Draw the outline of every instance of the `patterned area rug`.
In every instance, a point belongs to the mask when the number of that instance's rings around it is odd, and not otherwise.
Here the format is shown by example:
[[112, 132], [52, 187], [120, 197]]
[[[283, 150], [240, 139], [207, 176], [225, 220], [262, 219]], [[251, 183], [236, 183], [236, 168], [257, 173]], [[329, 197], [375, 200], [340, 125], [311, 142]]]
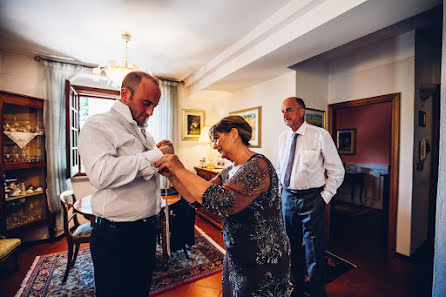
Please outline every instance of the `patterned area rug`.
[[[40, 256], [36, 258], [21, 286], [20, 290], [16, 293], [16, 297], [39, 297], [82, 296], [87, 297], [95, 295], [93, 265], [89, 248], [80, 249], [75, 266], [71, 270], [66, 284], [62, 286], [62, 280], [66, 265], [66, 252]], [[152, 288], [150, 296], [154, 296], [183, 284], [188, 283], [221, 271], [223, 264], [224, 250], [214, 242], [198, 228], [195, 236], [196, 245], [188, 249], [189, 260], [186, 258], [183, 251], [174, 252], [169, 260], [167, 268], [162, 268], [162, 255], [160, 246], [157, 251], [157, 266], [154, 270]], [[331, 282], [344, 273], [357, 266], [331, 253], [326, 250], [325, 255], [328, 265], [327, 282]]]
[[[47, 255], [37, 257], [22, 284], [21, 289], [17, 292], [16, 297], [26, 297], [75, 296], [95, 296], [93, 265], [89, 248], [83, 248], [79, 252], [75, 265], [71, 270], [66, 284], [62, 286], [62, 281], [66, 266], [66, 252]], [[180, 285], [208, 276], [221, 271], [223, 264], [223, 254], [220, 247], [208, 237], [197, 230], [195, 237], [196, 244], [188, 249], [188, 260], [182, 250], [171, 254], [166, 270], [162, 266], [162, 255], [160, 246], [157, 252], [157, 266], [154, 271], [151, 292], [150, 296], [154, 296]]]

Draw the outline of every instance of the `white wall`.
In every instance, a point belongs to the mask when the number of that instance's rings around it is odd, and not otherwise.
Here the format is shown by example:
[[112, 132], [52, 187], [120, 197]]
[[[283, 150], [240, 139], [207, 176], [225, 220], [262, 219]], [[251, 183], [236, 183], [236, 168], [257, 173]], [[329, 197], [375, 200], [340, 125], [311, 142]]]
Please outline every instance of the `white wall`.
[[314, 60], [309, 60], [311, 61], [301, 63], [292, 67], [296, 72], [296, 96], [303, 99], [307, 108], [317, 109], [327, 111], [328, 93], [328, 64], [322, 61]]
[[[225, 116], [229, 115], [229, 112], [258, 106], [262, 106], [262, 148], [252, 148], [255, 151], [263, 154], [269, 158], [273, 164], [276, 164], [277, 154], [277, 145], [278, 133], [286, 127], [283, 122], [280, 109], [281, 101], [290, 96], [295, 96], [295, 71], [290, 71], [289, 73], [273, 79], [233, 93], [217, 91], [201, 91], [190, 97], [186, 89], [182, 90], [179, 99], [179, 112], [183, 109], [200, 109], [205, 110], [206, 125], [212, 125]], [[206, 152], [207, 147], [199, 144], [195, 141], [181, 141], [180, 139], [177, 151], [180, 158], [188, 169], [193, 171], [193, 167], [199, 165], [199, 161]], [[177, 129], [180, 136], [182, 124], [180, 122]]]
[[281, 102], [285, 99], [296, 95], [295, 83], [296, 79], [296, 75], [293, 70], [286, 74], [273, 79], [236, 92], [232, 96], [221, 103], [221, 107], [225, 112], [222, 116], [228, 115], [230, 111], [235, 111], [258, 106], [262, 106], [262, 123], [261, 127], [262, 135], [261, 141], [262, 143], [261, 148], [253, 148], [252, 150], [265, 155], [275, 167], [277, 163], [277, 149], [278, 137], [281, 131], [287, 128], [284, 123], [281, 111]]
[[0, 51], [0, 90], [21, 94], [44, 99], [46, 95], [46, 88], [43, 64], [35, 61], [32, 56], [25, 56], [3, 51]]
[[[206, 91], [204, 90], [189, 96], [189, 89], [180, 86], [178, 92], [178, 103], [176, 115], [176, 130], [174, 134], [176, 138], [175, 145], [175, 151], [187, 169], [195, 172], [193, 168], [195, 166], [200, 166], [199, 160], [205, 157], [208, 159], [209, 146], [203, 144], [199, 144], [197, 140], [182, 140], [182, 129], [183, 125], [182, 118], [184, 109], [203, 110], [205, 114], [205, 125], [211, 126], [217, 122], [224, 114], [220, 102], [224, 101], [227, 97], [231, 95], [230, 93], [218, 91]], [[214, 152], [213, 151], [214, 156], [218, 155]]]
[[399, 182], [398, 199], [397, 230], [396, 251], [401, 254], [410, 256], [411, 252], [411, 234], [412, 198], [413, 154], [414, 132], [414, 53], [415, 35], [413, 31], [395, 38], [382, 42], [373, 47], [358, 52], [345, 58], [339, 59], [331, 63], [329, 69], [328, 98], [328, 104], [336, 103], [392, 93], [401, 93], [401, 99], [400, 146]]

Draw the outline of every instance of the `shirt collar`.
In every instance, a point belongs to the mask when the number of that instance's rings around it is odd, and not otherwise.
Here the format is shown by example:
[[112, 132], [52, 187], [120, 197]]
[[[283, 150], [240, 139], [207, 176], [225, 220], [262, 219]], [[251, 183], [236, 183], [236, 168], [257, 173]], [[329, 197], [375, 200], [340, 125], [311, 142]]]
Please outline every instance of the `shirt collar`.
[[115, 110], [128, 122], [133, 125], [135, 125], [142, 129], [146, 129], [147, 127], [147, 123], [144, 123], [143, 126], [139, 126], [135, 120], [134, 120], [129, 107], [125, 104], [121, 102], [121, 101], [117, 99], [112, 107]]
[[300, 135], [305, 135], [306, 129], [307, 131], [308, 124], [305, 120], [303, 123], [296, 132], [297, 133]]
[[295, 133], [294, 133], [290, 127], [290, 136], [291, 138], [294, 134], [305, 135], [306, 130], [308, 126], [308, 124], [305, 120]]

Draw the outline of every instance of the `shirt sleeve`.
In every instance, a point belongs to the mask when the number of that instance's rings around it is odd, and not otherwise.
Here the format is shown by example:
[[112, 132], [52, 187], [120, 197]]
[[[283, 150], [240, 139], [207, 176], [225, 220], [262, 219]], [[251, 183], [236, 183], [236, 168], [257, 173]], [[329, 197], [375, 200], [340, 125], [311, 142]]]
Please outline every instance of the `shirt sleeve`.
[[324, 189], [321, 193], [322, 198], [324, 199], [326, 203], [329, 203], [332, 198], [336, 193], [343, 181], [345, 172], [343, 164], [340, 158], [335, 145], [329, 133], [324, 133], [322, 137], [322, 154], [324, 161], [323, 165], [326, 171], [327, 178], [326, 179], [326, 183]]
[[154, 164], [163, 156], [163, 154], [159, 149], [155, 147], [154, 149], [142, 153], [144, 157], [145, 160], [142, 160], [142, 165], [141, 163], [142, 168], [139, 172], [140, 175], [144, 177], [145, 181], [151, 179], [155, 171], [156, 172], [158, 171], [154, 168]]
[[153, 164], [158, 160], [157, 158], [161, 152], [157, 149], [125, 156], [119, 156], [115, 144], [113, 137], [107, 130], [106, 125], [102, 124], [97, 121], [86, 122], [79, 135], [79, 150], [86, 172], [91, 184], [98, 189], [113, 188], [120, 187], [130, 183], [138, 177], [151, 178], [157, 171]]
[[260, 195], [268, 191], [270, 184], [270, 179], [267, 162], [260, 158], [253, 158], [245, 164], [229, 179], [223, 185], [213, 184], [205, 191], [202, 197], [203, 205], [206, 208], [218, 214], [225, 215], [230, 215], [235, 214], [243, 210], [247, 207]]

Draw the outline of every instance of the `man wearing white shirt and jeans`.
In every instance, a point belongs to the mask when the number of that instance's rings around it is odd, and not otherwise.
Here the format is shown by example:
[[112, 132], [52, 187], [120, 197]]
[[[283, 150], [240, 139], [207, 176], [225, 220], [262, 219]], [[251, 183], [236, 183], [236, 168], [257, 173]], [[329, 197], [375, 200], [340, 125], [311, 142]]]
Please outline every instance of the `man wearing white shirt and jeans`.
[[[305, 122], [305, 103], [301, 98], [291, 97], [283, 101], [281, 107], [285, 122], [291, 129], [286, 130], [280, 135], [277, 171], [282, 188], [282, 209], [286, 231], [291, 242], [291, 276], [293, 280], [293, 292], [291, 296], [304, 296], [304, 280], [305, 264], [309, 278], [309, 290], [310, 296], [326, 296], [325, 286], [326, 264], [324, 255], [325, 241], [325, 205], [329, 203], [343, 181], [344, 175], [343, 165], [330, 134], [325, 130]], [[304, 238], [305, 246], [301, 245]]]
[[96, 218], [91, 235], [90, 244], [95, 276], [96, 296], [102, 297], [119, 296], [148, 296], [152, 279], [156, 247], [155, 219], [161, 208], [159, 175], [154, 165], [164, 154], [170, 154], [174, 152], [172, 144], [165, 139], [155, 146], [153, 137], [145, 131], [147, 126], [146, 121], [152, 114], [159, 101], [161, 93], [156, 79], [144, 72], [131, 72], [123, 79], [120, 102], [117, 100], [109, 112], [95, 115], [89, 118], [82, 128], [79, 139], [79, 150], [89, 181], [98, 190], [92, 195], [91, 206]]

